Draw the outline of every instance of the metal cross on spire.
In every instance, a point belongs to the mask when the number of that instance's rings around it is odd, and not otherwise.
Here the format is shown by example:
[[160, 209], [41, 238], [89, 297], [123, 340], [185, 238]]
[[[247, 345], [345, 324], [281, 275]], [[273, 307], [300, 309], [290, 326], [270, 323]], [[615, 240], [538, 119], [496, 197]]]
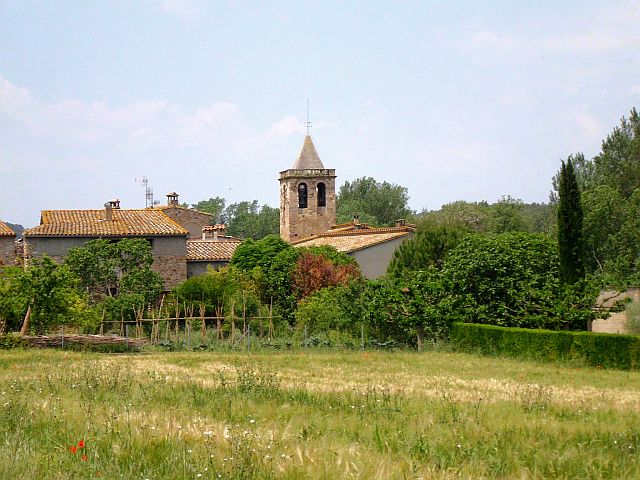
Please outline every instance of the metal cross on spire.
[[309, 129], [312, 128], [311, 122], [309, 120], [309, 99], [307, 99], [307, 116], [306, 127], [306, 131], [307, 137], [309, 134]]

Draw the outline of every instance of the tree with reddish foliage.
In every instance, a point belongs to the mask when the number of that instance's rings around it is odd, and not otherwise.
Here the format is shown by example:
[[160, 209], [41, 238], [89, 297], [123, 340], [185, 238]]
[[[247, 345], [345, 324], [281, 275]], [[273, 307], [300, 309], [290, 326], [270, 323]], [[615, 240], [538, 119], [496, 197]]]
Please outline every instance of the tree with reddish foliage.
[[326, 256], [308, 251], [301, 254], [297, 260], [293, 273], [293, 290], [297, 299], [300, 300], [323, 288], [341, 285], [346, 285], [351, 281], [361, 278], [361, 274], [356, 262], [344, 264], [336, 263]]

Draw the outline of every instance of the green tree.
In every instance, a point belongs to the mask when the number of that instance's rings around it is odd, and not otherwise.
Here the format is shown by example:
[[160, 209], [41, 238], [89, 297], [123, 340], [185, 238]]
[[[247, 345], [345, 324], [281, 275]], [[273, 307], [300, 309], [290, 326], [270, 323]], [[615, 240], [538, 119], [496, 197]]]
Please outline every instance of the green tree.
[[561, 284], [574, 284], [585, 277], [584, 261], [583, 220], [583, 213], [580, 196], [580, 192], [575, 174], [571, 157], [566, 162], [562, 162], [559, 179], [558, 229], [559, 267], [559, 276]]
[[451, 291], [456, 300], [456, 307], [468, 322], [531, 328], [559, 328], [559, 322], [554, 309], [560, 297], [558, 278], [558, 256], [556, 243], [547, 236], [517, 232], [513, 233], [482, 235], [468, 235], [449, 255], [445, 263], [444, 272], [452, 280]]
[[222, 222], [227, 224], [227, 234], [243, 238], [259, 239], [269, 235], [275, 235], [279, 234], [279, 209], [267, 205], [259, 206], [257, 199], [251, 202], [245, 201], [232, 204], [225, 208], [221, 216]]
[[126, 294], [134, 294], [141, 295], [144, 303], [148, 304], [154, 302], [162, 290], [162, 281], [160, 276], [152, 270], [153, 258], [150, 245], [145, 239], [123, 239], [117, 242], [111, 242], [105, 239], [96, 239], [88, 242], [83, 246], [70, 249], [64, 263], [80, 280], [80, 284], [90, 295], [93, 301], [97, 303], [105, 298]]
[[135, 312], [155, 302], [162, 291], [162, 280], [158, 273], [152, 271], [153, 257], [150, 244], [145, 239], [123, 239], [117, 242], [111, 242], [105, 239], [97, 239], [88, 242], [83, 246], [70, 249], [64, 264], [79, 280], [80, 286], [88, 293], [93, 305], [100, 305], [106, 319], [111, 321], [134, 318]]
[[74, 314], [82, 312], [87, 307], [83, 297], [77, 288], [78, 280], [66, 265], [57, 265], [50, 257], [45, 256], [39, 259], [33, 259], [30, 266], [18, 276], [20, 297], [22, 304], [20, 309], [26, 313], [21, 333], [25, 333], [32, 329], [39, 334], [45, 333], [47, 329], [63, 324], [75, 323]]
[[278, 253], [284, 250], [292, 247], [277, 235], [268, 235], [258, 240], [247, 239], [242, 244], [237, 247], [231, 260], [230, 264], [237, 267], [242, 270], [247, 272], [259, 267], [267, 271]]
[[421, 223], [413, 237], [406, 240], [395, 250], [387, 271], [390, 276], [401, 277], [405, 274], [434, 267], [438, 269], [442, 267], [444, 261], [450, 250], [457, 246], [468, 231], [460, 225], [444, 223], [440, 224], [430, 221], [426, 221]]
[[371, 223], [382, 226], [394, 224], [397, 219], [404, 218], [416, 214], [408, 206], [408, 188], [386, 182], [378, 182], [370, 177], [363, 177], [350, 182], [346, 182], [341, 186], [336, 200], [337, 208], [337, 223], [345, 223], [350, 221], [357, 215], [362, 223]]
[[[638, 199], [640, 195], [640, 118], [636, 109], [632, 109], [629, 118], [623, 117], [619, 126], [615, 127], [603, 142], [601, 152], [592, 159], [587, 159], [581, 154], [574, 154], [571, 158], [576, 179], [581, 192], [584, 217], [585, 266], [587, 273], [596, 275], [607, 283], [621, 286], [640, 281], [640, 251], [637, 240], [640, 236]], [[552, 202], [557, 204], [560, 184], [560, 174], [553, 178], [554, 191], [550, 197]]]
[[364, 289], [362, 302], [365, 306], [364, 318], [369, 328], [370, 334], [380, 342], [394, 341], [404, 344], [415, 344], [420, 351], [425, 341], [435, 341], [446, 337], [456, 313], [451, 302], [447, 277], [433, 267], [400, 279], [388, 277], [369, 282]]
[[214, 198], [210, 198], [207, 200], [203, 200], [191, 205], [195, 209], [199, 211], [209, 213], [213, 215], [215, 219], [220, 219], [222, 213], [225, 207], [226, 201], [225, 199], [218, 196]]
[[460, 225], [472, 232], [487, 232], [491, 214], [489, 204], [485, 201], [478, 202], [456, 201], [442, 206], [440, 210], [430, 211], [423, 215], [423, 219], [434, 223], [454, 225], [455, 224]]
[[530, 227], [527, 223], [527, 219], [524, 215], [524, 203], [519, 199], [515, 199], [510, 196], [503, 196], [499, 201], [491, 205], [490, 208], [487, 230], [492, 233], [501, 233], [519, 231], [530, 231]]

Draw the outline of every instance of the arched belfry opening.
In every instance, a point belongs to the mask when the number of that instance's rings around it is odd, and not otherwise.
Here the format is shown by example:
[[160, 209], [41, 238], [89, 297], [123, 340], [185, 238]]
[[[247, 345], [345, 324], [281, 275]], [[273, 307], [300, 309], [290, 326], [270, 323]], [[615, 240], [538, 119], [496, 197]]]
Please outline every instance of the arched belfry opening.
[[308, 202], [308, 196], [307, 185], [304, 183], [300, 183], [298, 186], [298, 208], [303, 209], [307, 208]]
[[323, 182], [319, 182], [317, 185], [317, 206], [320, 207], [326, 207], [326, 186]]
[[311, 137], [307, 133], [301, 151], [292, 168], [280, 172], [280, 233], [282, 238], [291, 242], [326, 232], [335, 224], [336, 217], [335, 196], [335, 170], [325, 168], [318, 155]]

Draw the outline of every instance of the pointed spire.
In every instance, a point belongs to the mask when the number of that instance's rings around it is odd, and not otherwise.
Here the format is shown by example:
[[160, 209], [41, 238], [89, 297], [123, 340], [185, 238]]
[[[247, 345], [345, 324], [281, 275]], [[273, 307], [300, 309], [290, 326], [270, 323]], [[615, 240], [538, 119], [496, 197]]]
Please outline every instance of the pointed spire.
[[298, 158], [294, 164], [293, 169], [325, 169], [317, 153], [314, 145], [309, 134], [307, 134], [302, 148]]

